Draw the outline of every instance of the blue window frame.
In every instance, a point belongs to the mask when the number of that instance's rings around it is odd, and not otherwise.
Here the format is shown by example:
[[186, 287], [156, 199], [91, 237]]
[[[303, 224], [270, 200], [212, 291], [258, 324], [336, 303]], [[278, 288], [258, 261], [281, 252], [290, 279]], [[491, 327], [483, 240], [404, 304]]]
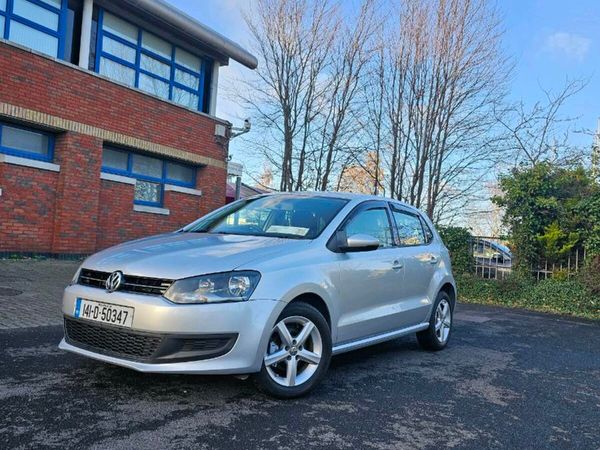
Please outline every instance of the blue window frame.
[[129, 177], [136, 179], [134, 198], [134, 204], [153, 206], [162, 206], [164, 197], [164, 185], [169, 184], [192, 188], [196, 186], [196, 177], [197, 167], [190, 165], [142, 153], [129, 151], [111, 146], [104, 146], [101, 171]]
[[135, 87], [162, 98], [173, 101], [189, 108], [206, 112], [209, 102], [204, 98], [206, 72], [210, 66], [210, 62], [175, 45], [107, 11], [100, 9], [98, 19], [98, 30], [95, 66], [95, 71], [130, 86]]
[[57, 58], [65, 59], [65, 51], [68, 7], [68, 0], [0, 0], [0, 37], [12, 41]]
[[10, 123], [4, 123], [0, 122], [0, 153], [49, 162], [53, 161], [54, 149], [54, 136], [53, 134]]

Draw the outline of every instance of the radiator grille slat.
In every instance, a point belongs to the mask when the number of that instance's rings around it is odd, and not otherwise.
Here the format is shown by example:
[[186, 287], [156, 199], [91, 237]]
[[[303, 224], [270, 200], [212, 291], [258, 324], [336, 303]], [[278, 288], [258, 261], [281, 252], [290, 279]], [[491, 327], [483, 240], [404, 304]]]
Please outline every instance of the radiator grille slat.
[[[118, 291], [131, 292], [152, 295], [163, 295], [175, 280], [157, 278], [153, 278], [134, 276], [124, 274], [124, 281]], [[79, 284], [98, 288], [104, 289], [106, 280], [110, 276], [110, 272], [95, 271], [88, 269], [82, 269], [78, 282]]]

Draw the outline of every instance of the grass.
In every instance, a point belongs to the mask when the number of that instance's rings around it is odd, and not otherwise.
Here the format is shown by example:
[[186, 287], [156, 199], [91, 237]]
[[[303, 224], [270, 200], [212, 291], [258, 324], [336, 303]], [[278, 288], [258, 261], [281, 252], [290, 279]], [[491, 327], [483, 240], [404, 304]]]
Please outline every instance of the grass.
[[592, 294], [578, 279], [563, 280], [549, 279], [537, 282], [531, 279], [514, 274], [504, 280], [485, 280], [470, 274], [463, 274], [456, 277], [459, 294], [459, 298], [461, 302], [520, 308], [536, 311], [568, 315], [590, 319], [600, 319], [600, 296]]

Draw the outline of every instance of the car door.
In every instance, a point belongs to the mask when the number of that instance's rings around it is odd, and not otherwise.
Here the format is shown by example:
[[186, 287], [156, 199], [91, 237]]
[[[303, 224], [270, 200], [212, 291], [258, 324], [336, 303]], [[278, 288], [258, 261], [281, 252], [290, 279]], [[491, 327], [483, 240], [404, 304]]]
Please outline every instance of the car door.
[[434, 295], [430, 290], [431, 282], [440, 259], [440, 246], [433, 241], [433, 234], [426, 223], [417, 212], [413, 211], [396, 204], [391, 204], [390, 208], [396, 229], [398, 259], [403, 261], [406, 281], [403, 286], [401, 303], [402, 317], [398, 320], [404, 327], [426, 322], [431, 303], [436, 299], [430, 297]]
[[350, 341], [381, 333], [389, 327], [389, 317], [395, 314], [395, 309], [399, 299], [399, 288], [405, 279], [402, 263], [397, 260], [397, 251], [394, 241], [391, 218], [386, 202], [373, 201], [364, 203], [351, 212], [340, 228], [348, 237], [357, 234], [364, 234], [378, 238], [381, 246], [375, 250], [360, 252], [338, 253], [339, 281], [338, 290], [340, 297], [338, 331], [337, 343]]

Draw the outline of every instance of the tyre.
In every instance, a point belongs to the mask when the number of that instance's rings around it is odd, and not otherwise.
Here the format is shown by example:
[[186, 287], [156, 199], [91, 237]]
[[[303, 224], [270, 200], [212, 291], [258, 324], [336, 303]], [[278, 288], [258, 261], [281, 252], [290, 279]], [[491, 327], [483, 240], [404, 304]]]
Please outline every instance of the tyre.
[[437, 297], [433, 307], [428, 329], [422, 331], [417, 333], [417, 339], [419, 343], [424, 349], [432, 351], [439, 351], [446, 347], [451, 335], [453, 319], [453, 306], [450, 298], [446, 292], [440, 292]]
[[261, 371], [254, 376], [254, 380], [260, 390], [269, 395], [284, 399], [298, 397], [306, 394], [314, 388], [326, 373], [330, 362], [332, 345], [330, 328], [322, 314], [316, 308], [304, 303], [293, 303], [286, 307], [277, 320], [276, 324], [271, 333], [263, 361]]

